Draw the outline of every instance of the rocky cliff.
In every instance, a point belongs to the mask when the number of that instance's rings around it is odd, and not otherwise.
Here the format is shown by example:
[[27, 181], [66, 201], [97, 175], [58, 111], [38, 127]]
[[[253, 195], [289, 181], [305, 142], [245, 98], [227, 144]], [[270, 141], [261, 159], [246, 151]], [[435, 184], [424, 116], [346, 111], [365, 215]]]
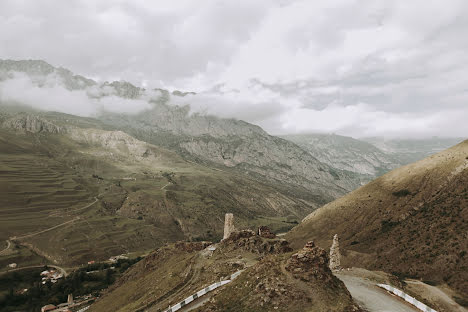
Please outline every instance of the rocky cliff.
[[397, 159], [381, 150], [368, 142], [334, 134], [305, 134], [301, 135], [288, 135], [282, 137], [299, 145], [320, 161], [336, 168], [353, 172], [367, 176], [369, 178], [373, 178], [391, 170], [401, 165]]

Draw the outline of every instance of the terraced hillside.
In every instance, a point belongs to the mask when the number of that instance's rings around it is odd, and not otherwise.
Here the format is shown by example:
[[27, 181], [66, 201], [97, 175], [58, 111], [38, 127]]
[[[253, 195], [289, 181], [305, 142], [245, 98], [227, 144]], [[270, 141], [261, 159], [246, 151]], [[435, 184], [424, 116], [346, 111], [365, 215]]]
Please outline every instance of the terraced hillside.
[[[213, 169], [186, 161], [175, 153], [138, 140], [123, 132], [109, 129], [95, 120], [54, 113], [48, 114], [3, 114], [0, 132], [0, 161], [1, 165], [0, 188], [2, 193], [0, 209], [0, 240], [13, 242], [12, 252], [20, 253], [15, 246], [23, 246], [57, 263], [75, 264], [97, 259], [105, 259], [116, 254], [136, 252], [142, 253], [168, 242], [186, 239], [190, 240], [217, 239], [221, 237], [224, 213], [231, 212], [236, 214], [239, 225], [255, 227], [259, 224], [267, 224], [279, 231], [285, 231], [318, 205], [307, 192], [283, 185], [268, 184], [218, 169]], [[10, 252], [8, 261], [13, 259]]]
[[320, 208], [305, 218], [300, 225], [293, 229], [287, 236], [297, 248], [306, 240], [315, 239], [322, 247], [329, 247], [334, 233], [341, 237], [340, 245], [344, 251], [344, 264], [382, 270], [403, 276], [416, 277], [438, 284], [447, 284], [466, 297], [468, 291], [468, 140], [451, 148], [417, 162], [392, 171], [351, 193]]

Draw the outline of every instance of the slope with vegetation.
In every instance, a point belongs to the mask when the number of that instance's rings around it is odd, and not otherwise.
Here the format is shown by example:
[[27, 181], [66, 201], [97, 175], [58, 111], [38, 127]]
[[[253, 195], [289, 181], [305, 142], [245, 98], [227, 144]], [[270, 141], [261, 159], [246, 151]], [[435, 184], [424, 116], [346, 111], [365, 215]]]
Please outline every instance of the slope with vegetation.
[[[255, 225], [266, 221], [277, 231], [285, 231], [317, 206], [315, 198], [306, 192], [284, 185], [259, 181], [236, 173], [213, 169], [186, 161], [173, 152], [138, 140], [123, 132], [111, 128], [94, 119], [55, 113], [6, 113], [2, 115], [0, 131], [0, 155], [1, 165], [0, 186], [2, 193], [0, 215], [0, 239], [13, 241], [14, 245], [27, 247], [40, 255], [58, 263], [76, 264], [96, 259], [104, 259], [121, 253], [142, 252], [158, 247], [165, 243], [183, 239], [192, 240], [217, 239], [221, 237], [224, 213], [235, 212], [240, 226]], [[20, 253], [15, 247], [13, 253]], [[7, 259], [13, 260], [11, 253]]]
[[468, 141], [464, 141], [456, 146], [417, 162], [392, 171], [351, 193], [320, 208], [308, 216], [286, 236], [297, 248], [310, 239], [316, 239], [319, 245], [325, 247], [329, 246], [333, 235], [337, 233], [341, 239], [345, 265], [354, 265], [391, 272], [400, 276], [417, 277], [435, 284], [446, 283], [461, 294], [468, 293], [468, 145]]

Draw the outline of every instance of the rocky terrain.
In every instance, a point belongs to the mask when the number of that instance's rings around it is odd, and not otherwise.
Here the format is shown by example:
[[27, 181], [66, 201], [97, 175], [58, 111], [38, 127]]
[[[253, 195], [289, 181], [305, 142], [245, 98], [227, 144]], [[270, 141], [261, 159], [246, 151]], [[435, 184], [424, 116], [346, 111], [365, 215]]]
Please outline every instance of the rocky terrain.
[[302, 223], [291, 231], [287, 237], [297, 249], [310, 238], [315, 238], [319, 246], [329, 247], [334, 234], [338, 234], [341, 239], [340, 245], [343, 251], [342, 263], [346, 266], [358, 266], [391, 272], [400, 276], [420, 278], [434, 284], [446, 284], [455, 289], [462, 295], [468, 293], [468, 263], [466, 255], [468, 248], [468, 141], [464, 141], [456, 146], [417, 162], [392, 171], [351, 193], [320, 208], [305, 218]]
[[336, 168], [361, 174], [368, 178], [374, 178], [393, 169], [401, 165], [397, 157], [388, 154], [371, 144], [364, 141], [333, 134], [303, 134], [299, 135], [287, 135], [282, 137], [299, 145], [320, 161]]
[[133, 311], [137, 310], [158, 311], [185, 298], [189, 294], [194, 293], [212, 283], [242, 269], [241, 275], [229, 284], [215, 291], [213, 295], [206, 295], [209, 301], [194, 311], [360, 311], [342, 282], [334, 276], [328, 268], [328, 257], [326, 252], [310, 243], [297, 253], [293, 254], [287, 249], [266, 249], [261, 246], [287, 246], [288, 243], [280, 239], [268, 239], [260, 237], [253, 232], [244, 230], [232, 233], [228, 239], [207, 248], [208, 243], [180, 243], [163, 247], [154, 252], [132, 268], [110, 288], [108, 292], [91, 307], [90, 311]]

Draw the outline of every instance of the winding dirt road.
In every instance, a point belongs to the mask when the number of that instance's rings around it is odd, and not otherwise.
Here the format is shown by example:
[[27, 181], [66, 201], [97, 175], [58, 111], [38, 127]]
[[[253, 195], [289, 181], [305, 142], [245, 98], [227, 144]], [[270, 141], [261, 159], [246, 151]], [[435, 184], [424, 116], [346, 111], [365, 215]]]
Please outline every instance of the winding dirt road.
[[67, 271], [63, 268], [55, 265], [47, 264], [43, 264], [45, 265], [40, 265], [21, 267], [17, 268], [8, 270], [3, 272], [0, 272], [0, 274], [10, 273], [11, 272], [18, 271], [26, 269], [37, 268], [41, 268], [45, 266], [52, 267], [61, 272], [64, 276], [68, 276], [68, 275]]
[[73, 219], [60, 224], [54, 226], [38, 232], [33, 233], [18, 237], [10, 237], [10, 240], [16, 240], [35, 236], [52, 230], [62, 226], [69, 223], [76, 221], [80, 219], [80, 217], [76, 217]]

